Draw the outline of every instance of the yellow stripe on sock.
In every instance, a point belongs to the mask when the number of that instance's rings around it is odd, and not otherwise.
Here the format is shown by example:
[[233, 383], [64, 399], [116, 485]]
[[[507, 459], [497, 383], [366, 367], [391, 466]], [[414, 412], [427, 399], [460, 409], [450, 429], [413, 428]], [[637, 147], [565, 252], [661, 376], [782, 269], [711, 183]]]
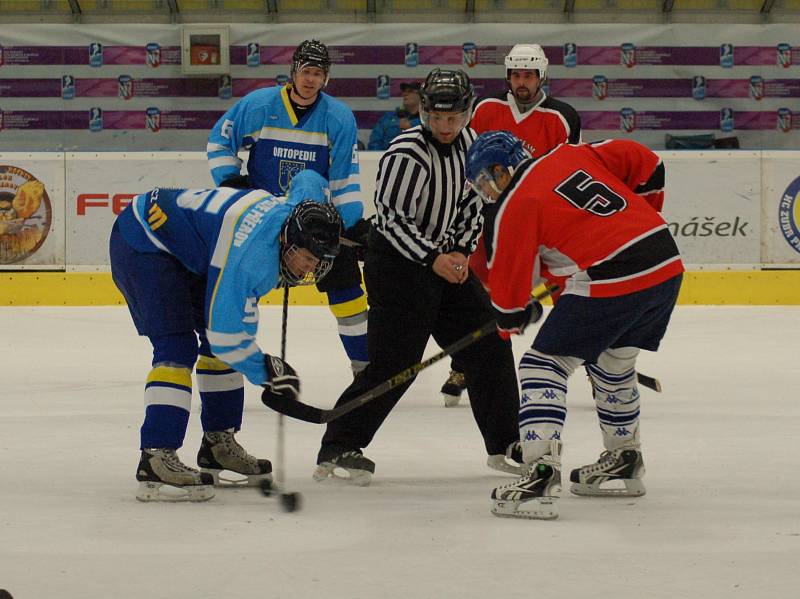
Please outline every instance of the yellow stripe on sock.
[[191, 376], [191, 370], [186, 368], [163, 366], [157, 366], [152, 369], [149, 374], [147, 379], [147, 383], [158, 382], [164, 382], [182, 386], [191, 389], [192, 385]]
[[212, 370], [219, 371], [230, 370], [231, 366], [216, 357], [212, 357], [201, 355], [198, 359], [196, 367], [199, 370]]
[[345, 318], [359, 314], [367, 310], [367, 299], [366, 295], [361, 295], [361, 296], [343, 303], [330, 305], [330, 309], [334, 316], [338, 318]]

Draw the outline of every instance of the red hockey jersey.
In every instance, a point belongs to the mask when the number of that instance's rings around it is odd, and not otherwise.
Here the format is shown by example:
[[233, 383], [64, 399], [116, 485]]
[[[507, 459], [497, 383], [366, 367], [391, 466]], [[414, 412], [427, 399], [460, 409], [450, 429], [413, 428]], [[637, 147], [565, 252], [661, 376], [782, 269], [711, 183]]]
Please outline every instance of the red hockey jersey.
[[489, 260], [491, 299], [496, 308], [505, 312], [519, 310], [529, 303], [532, 284], [542, 268], [566, 281], [563, 293], [595, 297], [613, 297], [649, 288], [679, 274], [684, 270], [677, 246], [661, 216], [641, 194], [647, 192], [654, 205], [663, 203], [663, 165], [655, 154], [640, 144], [629, 140], [613, 140], [594, 144], [561, 145], [540, 159], [523, 162], [518, 168], [509, 187], [488, 212], [484, 232]]
[[570, 105], [545, 95], [538, 104], [524, 113], [520, 113], [511, 93], [507, 93], [501, 97], [481, 99], [476, 106], [470, 125], [478, 134], [494, 130], [507, 130], [521, 140], [534, 157], [538, 157], [546, 153], [561, 143], [578, 143], [580, 139], [580, 117]]

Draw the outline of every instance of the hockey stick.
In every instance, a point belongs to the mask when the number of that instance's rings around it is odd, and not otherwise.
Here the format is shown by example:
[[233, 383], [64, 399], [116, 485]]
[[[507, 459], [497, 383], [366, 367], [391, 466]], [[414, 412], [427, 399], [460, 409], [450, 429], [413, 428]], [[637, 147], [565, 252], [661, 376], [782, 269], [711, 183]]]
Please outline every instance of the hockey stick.
[[[381, 396], [390, 390], [413, 379], [418, 373], [445, 358], [465, 348], [498, 329], [496, 323], [493, 319], [476, 330], [466, 335], [427, 359], [417, 363], [402, 371], [368, 391], [340, 406], [327, 410], [308, 405], [298, 401], [284, 400], [272, 396], [262, 395], [262, 402], [270, 408], [278, 412], [299, 420], [316, 424], [326, 424]], [[540, 301], [558, 290], [558, 286], [554, 285], [533, 296], [533, 300]]]
[[[285, 511], [292, 512], [300, 508], [301, 500], [301, 494], [285, 492], [283, 475], [285, 466], [285, 430], [284, 413], [279, 413], [277, 426], [276, 455], [276, 467], [274, 473], [275, 480], [273, 484], [270, 480], [262, 481], [261, 490], [265, 495], [269, 496], [278, 491], [281, 504]], [[286, 354], [286, 345], [288, 322], [289, 285], [285, 285], [283, 298], [281, 330], [281, 347], [280, 352], [281, 360], [285, 362]]]

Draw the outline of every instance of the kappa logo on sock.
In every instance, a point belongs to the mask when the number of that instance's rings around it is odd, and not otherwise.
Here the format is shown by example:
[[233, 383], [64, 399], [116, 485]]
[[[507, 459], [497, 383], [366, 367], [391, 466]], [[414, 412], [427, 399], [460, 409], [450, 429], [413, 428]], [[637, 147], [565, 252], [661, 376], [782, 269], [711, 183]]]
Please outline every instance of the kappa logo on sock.
[[541, 440], [542, 438], [534, 431], [528, 431], [525, 436], [524, 441], [532, 441]]
[[550, 440], [559, 440], [561, 439], [561, 435], [559, 431], [554, 431], [550, 438]]
[[556, 395], [555, 391], [551, 390], [552, 389], [548, 389], [543, 392], [542, 392], [540, 396], [542, 399], [555, 400], [557, 399], [557, 395]]
[[630, 436], [632, 433], [625, 427], [618, 427], [614, 433], [614, 436], [618, 436], [621, 437], [626, 436]]

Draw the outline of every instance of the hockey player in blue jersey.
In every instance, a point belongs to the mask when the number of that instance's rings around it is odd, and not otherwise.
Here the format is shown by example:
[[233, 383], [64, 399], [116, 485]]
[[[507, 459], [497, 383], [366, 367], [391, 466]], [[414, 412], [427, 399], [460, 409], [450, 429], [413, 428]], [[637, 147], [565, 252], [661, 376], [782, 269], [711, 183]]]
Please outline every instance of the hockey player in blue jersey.
[[[143, 501], [204, 501], [214, 496], [212, 485], [238, 484], [255, 485], [271, 477], [271, 462], [251, 456], [233, 437], [241, 426], [244, 396], [241, 376], [282, 398], [297, 398], [300, 386], [296, 371], [279, 357], [264, 355], [256, 343], [259, 298], [278, 286], [308, 284], [321, 280], [328, 273], [339, 250], [341, 218], [327, 200], [327, 181], [311, 169], [295, 177], [286, 198], [276, 197], [262, 190], [242, 190], [224, 187], [205, 190], [159, 189], [137, 196], [115, 221], [110, 240], [110, 254], [113, 279], [127, 301], [137, 332], [149, 338], [153, 347], [152, 367], [145, 386], [145, 416], [141, 431], [141, 457], [136, 476], [140, 486], [136, 497]], [[192, 393], [191, 373], [196, 361], [202, 407], [201, 420], [204, 434], [198, 456], [201, 472], [182, 464], [176, 453], [185, 438]]]
[[[333, 204], [341, 215], [345, 230], [344, 236], [364, 245], [370, 225], [363, 219], [357, 148], [357, 128], [353, 113], [345, 104], [322, 91], [329, 79], [330, 59], [326, 46], [317, 40], [306, 40], [299, 45], [293, 54], [290, 84], [260, 89], [245, 96], [221, 117], [210, 133], [207, 149], [210, 170], [216, 184], [261, 188], [277, 195], [284, 194], [294, 176], [305, 169], [315, 170], [329, 180]], [[366, 367], [367, 304], [354, 249], [344, 246], [331, 272], [317, 288], [327, 294], [329, 306], [337, 320], [340, 337], [355, 373]], [[249, 150], [247, 175], [240, 175], [242, 161], [237, 155], [242, 148]]]

